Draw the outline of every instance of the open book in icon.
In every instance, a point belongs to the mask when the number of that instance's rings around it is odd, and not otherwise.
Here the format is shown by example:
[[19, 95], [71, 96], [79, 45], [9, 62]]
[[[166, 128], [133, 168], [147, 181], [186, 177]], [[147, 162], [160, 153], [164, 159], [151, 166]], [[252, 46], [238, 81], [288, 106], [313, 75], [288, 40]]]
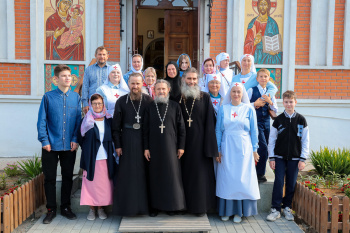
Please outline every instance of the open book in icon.
[[280, 34], [278, 34], [271, 37], [267, 36], [263, 36], [262, 40], [263, 44], [263, 53], [275, 52], [274, 53], [282, 52], [282, 39]]

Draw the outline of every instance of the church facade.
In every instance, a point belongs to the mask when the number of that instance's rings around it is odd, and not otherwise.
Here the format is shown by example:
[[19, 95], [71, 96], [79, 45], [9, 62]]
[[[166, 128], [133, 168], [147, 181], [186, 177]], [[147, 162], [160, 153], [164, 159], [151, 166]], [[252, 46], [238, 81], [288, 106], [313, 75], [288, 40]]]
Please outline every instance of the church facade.
[[[84, 74], [84, 70], [90, 63], [98, 46], [104, 45], [109, 51], [109, 64], [120, 63], [124, 74], [130, 69], [130, 58], [135, 53], [140, 53], [144, 58], [144, 68], [151, 66], [156, 67], [158, 76], [162, 77], [164, 73], [164, 64], [171, 60], [176, 60], [180, 54], [186, 53], [191, 57], [192, 65], [199, 69], [202, 62], [208, 57], [215, 58], [221, 52], [229, 53], [232, 61], [237, 61], [245, 52], [254, 55], [256, 68], [269, 68], [273, 81], [280, 90], [277, 94], [279, 111], [283, 110], [281, 95], [286, 90], [296, 90], [298, 101], [296, 110], [305, 116], [309, 124], [311, 149], [316, 150], [321, 146], [338, 147], [347, 147], [349, 141], [350, 119], [350, 0], [94, 0], [45, 0], [41, 1], [19, 0], [4, 0], [4, 4], [0, 11], [0, 21], [3, 25], [0, 29], [0, 104], [2, 111], [0, 133], [0, 157], [32, 156], [35, 152], [40, 154], [41, 146], [37, 139], [36, 123], [40, 102], [44, 93], [57, 88], [52, 77], [55, 64], [67, 64], [72, 68], [73, 90]], [[266, 15], [267, 23], [261, 24], [262, 17]]]

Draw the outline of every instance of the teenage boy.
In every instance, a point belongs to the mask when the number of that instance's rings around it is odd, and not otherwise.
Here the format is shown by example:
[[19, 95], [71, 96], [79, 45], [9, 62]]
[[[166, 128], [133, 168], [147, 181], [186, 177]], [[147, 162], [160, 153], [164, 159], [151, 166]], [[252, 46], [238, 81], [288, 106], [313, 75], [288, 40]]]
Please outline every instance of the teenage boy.
[[267, 84], [270, 79], [270, 74], [269, 70], [263, 68], [259, 70], [257, 74], [257, 78], [258, 86], [251, 88], [247, 91], [248, 96], [252, 105], [256, 110], [257, 119], [259, 134], [259, 142], [258, 153], [260, 157], [259, 161], [256, 165], [256, 170], [258, 182], [266, 182], [267, 180], [265, 176], [267, 159], [268, 159], [268, 142], [270, 131], [270, 122], [269, 109], [273, 110], [276, 114], [278, 109], [276, 101], [274, 96], [266, 95], [267, 90]]
[[71, 80], [71, 69], [65, 65], [57, 65], [54, 70], [54, 79], [57, 81], [58, 89], [45, 93], [42, 99], [38, 115], [37, 129], [38, 131], [38, 139], [42, 144], [42, 167], [45, 178], [44, 183], [45, 192], [47, 203], [47, 214], [43, 221], [44, 224], [49, 224], [56, 215], [56, 180], [58, 159], [60, 162], [62, 178], [61, 199], [61, 215], [66, 217], [71, 220], [76, 219], [76, 215], [71, 211], [70, 204], [70, 200], [72, 185], [73, 172], [76, 155], [76, 149], [78, 148], [77, 139], [77, 134], [79, 125], [81, 118], [81, 103], [80, 96], [76, 93], [70, 90]]
[[[274, 221], [280, 217], [281, 207], [284, 209], [283, 214], [287, 220], [293, 221], [294, 217], [291, 212], [291, 207], [298, 171], [305, 169], [305, 160], [307, 159], [309, 152], [309, 131], [306, 120], [305, 118], [294, 110], [297, 102], [296, 95], [293, 91], [286, 91], [283, 95], [283, 104], [285, 108], [285, 111], [277, 117], [272, 125], [268, 146], [269, 152], [270, 167], [275, 171], [275, 179], [273, 188], [271, 213], [267, 216], [267, 220]], [[285, 196], [283, 199], [283, 190], [284, 180], [286, 184]]]

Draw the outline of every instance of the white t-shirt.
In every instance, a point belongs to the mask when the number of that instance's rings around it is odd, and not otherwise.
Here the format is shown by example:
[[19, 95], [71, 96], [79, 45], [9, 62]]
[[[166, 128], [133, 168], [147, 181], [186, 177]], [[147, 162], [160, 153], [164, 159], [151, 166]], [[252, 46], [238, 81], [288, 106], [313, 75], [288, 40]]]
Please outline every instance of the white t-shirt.
[[102, 160], [107, 159], [107, 153], [104, 147], [103, 146], [103, 142], [105, 130], [104, 125], [104, 120], [102, 121], [95, 121], [96, 124], [98, 128], [99, 132], [99, 133], [101, 144], [99, 148], [97, 153], [96, 160]]

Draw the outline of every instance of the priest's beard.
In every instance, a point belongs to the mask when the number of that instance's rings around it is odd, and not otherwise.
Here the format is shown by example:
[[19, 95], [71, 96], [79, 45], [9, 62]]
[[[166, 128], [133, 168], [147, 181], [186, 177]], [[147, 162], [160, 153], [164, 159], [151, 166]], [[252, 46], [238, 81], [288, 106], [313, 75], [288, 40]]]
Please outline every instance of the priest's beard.
[[181, 91], [182, 95], [186, 98], [190, 98], [199, 99], [200, 95], [200, 87], [198, 85], [192, 86], [194, 87], [189, 86], [185, 83], [183, 83], [183, 85], [181, 87]]
[[141, 100], [141, 92], [140, 92], [136, 94], [132, 92], [130, 92], [130, 97], [132, 100], [136, 100], [137, 101]]
[[169, 101], [169, 95], [165, 96], [167, 97], [157, 96], [156, 96], [154, 100], [156, 103], [160, 103], [167, 104]]

